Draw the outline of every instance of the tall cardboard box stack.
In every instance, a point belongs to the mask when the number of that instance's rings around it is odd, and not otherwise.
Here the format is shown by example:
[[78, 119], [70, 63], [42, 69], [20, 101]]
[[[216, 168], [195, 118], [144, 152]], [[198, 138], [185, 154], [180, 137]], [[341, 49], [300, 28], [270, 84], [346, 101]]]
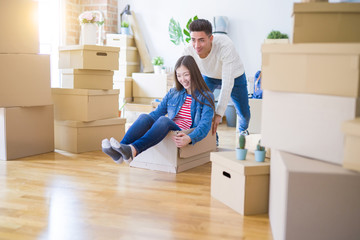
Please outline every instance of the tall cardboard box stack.
[[51, 97], [50, 74], [50, 59], [49, 55], [39, 55], [39, 36], [37, 16], [38, 12], [38, 3], [30, 0], [20, 0], [8, 1], [0, 0], [0, 20], [3, 24], [0, 28], [1, 32], [0, 51], [0, 160], [9, 160], [54, 151], [54, 134], [53, 107]]
[[132, 87], [133, 81], [131, 76], [133, 72], [140, 72], [140, 57], [137, 49], [135, 45], [135, 41], [133, 35], [115, 34], [106, 34], [106, 46], [120, 47], [119, 62], [119, 66], [118, 70], [114, 72], [113, 83], [114, 89], [120, 89], [119, 102], [121, 105], [124, 101], [129, 102], [133, 102]]
[[121, 140], [125, 133], [125, 119], [118, 117], [119, 101], [119, 90], [112, 88], [114, 70], [118, 70], [119, 48], [93, 45], [60, 46], [59, 53], [59, 68], [62, 69], [62, 88], [52, 88], [52, 95], [55, 111], [55, 148], [75, 153], [100, 150], [102, 139], [112, 137]]
[[262, 143], [272, 150], [270, 181], [270, 194], [269, 215], [274, 239], [358, 239], [360, 232], [358, 225], [360, 214], [359, 202], [360, 198], [360, 173], [343, 169], [344, 149], [344, 135], [341, 129], [343, 122], [360, 116], [359, 84], [360, 78], [360, 41], [358, 27], [360, 23], [360, 3], [294, 3], [294, 44], [263, 44], [262, 49], [262, 68], [264, 95], [262, 109]]

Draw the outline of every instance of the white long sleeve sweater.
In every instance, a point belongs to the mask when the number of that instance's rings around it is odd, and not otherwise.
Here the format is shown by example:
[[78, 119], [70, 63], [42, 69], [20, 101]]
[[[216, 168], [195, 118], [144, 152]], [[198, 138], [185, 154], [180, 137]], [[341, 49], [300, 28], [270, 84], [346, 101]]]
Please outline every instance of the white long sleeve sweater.
[[232, 89], [234, 85], [234, 79], [240, 76], [244, 73], [244, 67], [242, 62], [237, 52], [233, 43], [230, 38], [226, 35], [220, 34], [216, 34], [213, 39], [212, 48], [208, 56], [201, 59], [191, 44], [184, 49], [183, 55], [189, 55], [193, 56], [197, 63], [202, 74], [208, 77], [217, 79], [222, 80], [222, 85], [220, 93], [216, 110], [216, 114], [223, 116], [227, 107], [227, 105], [230, 99]]

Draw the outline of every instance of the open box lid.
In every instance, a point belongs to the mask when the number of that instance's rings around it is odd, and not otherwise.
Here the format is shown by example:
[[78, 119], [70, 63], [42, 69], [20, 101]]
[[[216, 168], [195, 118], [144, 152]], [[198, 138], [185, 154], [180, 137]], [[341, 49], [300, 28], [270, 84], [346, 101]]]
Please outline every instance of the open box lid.
[[98, 70], [80, 69], [61, 69], [61, 73], [65, 75], [88, 75], [105, 76], [112, 76], [114, 75], [114, 71], [108, 70]]
[[299, 13], [360, 13], [360, 3], [335, 3], [317, 2], [314, 2], [310, 3], [294, 3], [294, 8], [293, 10], [294, 14]]
[[342, 125], [342, 131], [347, 135], [359, 136], [360, 138], [360, 118], [357, 118], [353, 120], [345, 121]]
[[80, 121], [67, 120], [63, 121], [55, 120], [55, 125], [58, 126], [64, 126], [76, 128], [96, 127], [103, 126], [117, 125], [121, 125], [126, 123], [126, 119], [124, 118], [108, 118], [110, 119], [106, 119], [93, 121], [86, 122]]
[[93, 51], [117, 52], [117, 54], [120, 50], [120, 47], [105, 46], [91, 45], [70, 45], [68, 46], [61, 46], [59, 47], [59, 51], [79, 50], [89, 50]]
[[266, 159], [265, 158], [265, 162], [256, 162], [255, 159], [254, 154], [248, 152], [246, 159], [247, 160], [237, 160], [236, 157], [236, 152], [234, 151], [228, 151], [226, 152], [212, 152], [211, 155], [211, 160], [213, 164], [221, 165], [222, 166], [237, 172], [243, 175], [259, 175], [270, 174], [270, 162]]
[[81, 95], [88, 96], [107, 95], [118, 95], [120, 91], [118, 90], [120, 89], [101, 90], [93, 89], [74, 89], [56, 88], [52, 88], [51, 90], [53, 95]]
[[360, 55], [360, 43], [300, 43], [296, 44], [262, 44], [262, 53], [273, 53], [294, 54], [325, 54], [334, 55], [332, 54], [349, 55]]

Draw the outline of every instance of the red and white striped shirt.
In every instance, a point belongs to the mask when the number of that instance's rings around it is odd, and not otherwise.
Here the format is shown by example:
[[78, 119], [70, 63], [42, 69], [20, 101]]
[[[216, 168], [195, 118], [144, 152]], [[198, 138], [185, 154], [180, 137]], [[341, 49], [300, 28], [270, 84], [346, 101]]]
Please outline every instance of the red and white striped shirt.
[[190, 129], [191, 125], [192, 125], [191, 112], [191, 105], [192, 99], [191, 95], [187, 95], [186, 99], [184, 103], [178, 113], [173, 120], [182, 130], [185, 130]]

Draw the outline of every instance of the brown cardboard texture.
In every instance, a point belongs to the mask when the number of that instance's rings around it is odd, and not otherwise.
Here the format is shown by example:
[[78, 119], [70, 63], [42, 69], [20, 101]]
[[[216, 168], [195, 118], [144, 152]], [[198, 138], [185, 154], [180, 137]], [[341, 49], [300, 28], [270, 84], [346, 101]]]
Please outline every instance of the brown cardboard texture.
[[75, 45], [71, 46], [64, 46], [59, 48], [59, 69], [81, 69], [104, 70], [119, 70], [119, 54], [120, 48], [116, 47], [103, 46], [91, 45]]
[[55, 120], [63, 120], [86, 121], [91, 121], [110, 118], [114, 118], [118, 116], [118, 112], [119, 104], [118, 100], [119, 94], [119, 90], [98, 90], [76, 89], [70, 89], [52, 88], [52, 95], [54, 103], [55, 115]]
[[263, 97], [262, 120], [262, 144], [267, 147], [276, 149], [340, 165], [342, 165], [344, 151], [343, 147], [344, 141], [344, 135], [341, 130], [341, 126], [344, 121], [353, 119], [360, 115], [360, 98], [352, 98], [320, 95], [276, 92], [264, 90]]
[[356, 118], [356, 119], [344, 122], [342, 126], [342, 131], [343, 131], [345, 135], [344, 154], [343, 167], [347, 169], [354, 170], [360, 172], [360, 147], [359, 149], [360, 143], [360, 118]]
[[122, 118], [114, 118], [110, 119], [106, 119], [88, 122], [72, 121], [55, 121], [55, 148], [63, 150], [74, 153], [79, 153], [91, 151], [101, 150], [101, 144], [102, 140], [106, 138], [110, 139], [112, 137], [120, 141], [124, 137], [125, 131], [125, 127], [126, 119]]
[[[132, 74], [133, 82], [133, 97], [136, 98], [147, 98], [154, 99], [158, 98], [158, 99], [162, 98], [166, 95], [168, 91], [167, 86], [168, 82], [167, 81], [167, 75], [165, 74], [142, 73], [134, 73]], [[150, 99], [149, 104], [151, 101]]]
[[130, 47], [134, 47], [135, 45], [134, 37], [132, 35], [116, 34], [106, 34], [106, 45], [108, 46], [121, 47], [119, 48]]
[[18, 107], [0, 108], [0, 160], [7, 160], [16, 159], [29, 156], [50, 152], [54, 150], [54, 127], [53, 108], [52, 104], [47, 106], [25, 107]]
[[246, 160], [236, 160], [236, 151], [229, 151], [225, 152], [212, 152], [211, 155], [212, 168], [211, 177], [211, 196], [222, 202], [237, 212], [243, 215], [263, 214], [268, 212], [269, 186], [269, 180], [270, 164], [268, 161], [264, 162], [255, 162], [253, 154], [248, 154]]
[[264, 44], [262, 47], [262, 87], [267, 90], [287, 92], [307, 93], [329, 95], [349, 97], [360, 97], [360, 44], [292, 44], [272, 45]]
[[272, 154], [270, 178], [270, 190], [269, 217], [274, 239], [281, 240], [289, 239], [294, 240], [317, 240], [340, 239], [357, 240], [360, 235], [359, 221], [360, 217], [360, 210], [359, 206], [360, 198], [360, 173], [347, 170], [340, 166], [335, 165], [272, 149]]
[[10, 1], [2, 0], [0, 2], [0, 21], [3, 26], [1, 29], [1, 35], [0, 54], [5, 53], [9, 54], [10, 53], [35, 54], [39, 53], [39, 38], [38, 15], [38, 1], [20, 0], [14, 0]]
[[138, 51], [136, 47], [123, 47], [120, 52], [119, 55], [119, 63], [120, 65], [125, 64], [128, 62], [133, 62], [140, 63], [140, 57]]
[[113, 78], [114, 72], [107, 70], [93, 70], [71, 69], [62, 69], [61, 72], [62, 79], [61, 84], [62, 88], [79, 89], [102, 89], [106, 90], [113, 89]]
[[124, 77], [117, 79], [116, 80], [114, 75], [113, 85], [113, 89], [119, 89], [120, 91], [119, 96], [119, 100], [125, 100], [128, 102], [132, 102], [132, 83], [133, 81], [131, 77]]
[[360, 33], [359, 29], [360, 23], [360, 3], [294, 3], [294, 20], [293, 43], [336, 43], [345, 42], [349, 43], [360, 42]]
[[[130, 164], [131, 167], [135, 167], [148, 169], [167, 172], [176, 173], [184, 171], [204, 164], [210, 161], [210, 152], [216, 149], [216, 144], [215, 135], [211, 135], [211, 130], [208, 135], [201, 141], [193, 145], [189, 145], [182, 148], [177, 148], [171, 137], [177, 134], [175, 131], [171, 131], [161, 142], [145, 151], [134, 158], [134, 159]], [[183, 132], [188, 133], [194, 129], [190, 129]]]
[[50, 80], [50, 60], [49, 55], [27, 54], [0, 54], [0, 107], [27, 106], [35, 106], [48, 105], [52, 104]]

